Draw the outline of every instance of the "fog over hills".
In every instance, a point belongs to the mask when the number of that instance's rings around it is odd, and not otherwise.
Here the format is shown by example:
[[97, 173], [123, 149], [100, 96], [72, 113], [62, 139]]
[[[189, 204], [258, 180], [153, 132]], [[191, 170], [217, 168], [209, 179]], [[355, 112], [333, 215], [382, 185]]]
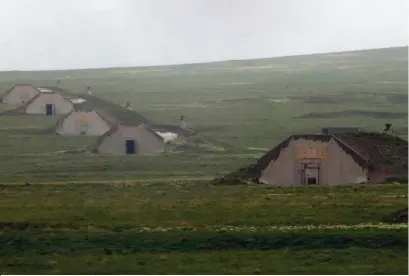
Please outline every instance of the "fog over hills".
[[406, 46], [408, 38], [407, 17], [407, 0], [346, 0], [342, 1], [334, 0], [259, 0], [255, 1], [237, 0], [137, 0], [112, 0], [100, 1], [62, 0], [58, 1], [46, 0], [0, 0], [0, 70], [33, 70], [149, 66], [156, 65], [193, 63], [226, 60], [235, 60], [345, 51], [400, 46]]

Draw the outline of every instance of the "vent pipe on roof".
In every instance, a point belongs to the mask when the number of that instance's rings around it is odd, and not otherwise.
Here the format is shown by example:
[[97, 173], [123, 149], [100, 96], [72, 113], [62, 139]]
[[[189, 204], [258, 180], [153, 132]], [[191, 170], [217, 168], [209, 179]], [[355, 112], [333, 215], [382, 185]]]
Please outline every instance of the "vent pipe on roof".
[[88, 95], [92, 95], [92, 90], [91, 92], [90, 86], [87, 86], [87, 88], [86, 92]]
[[185, 116], [182, 115], [180, 118], [180, 128], [185, 129], [186, 129], [186, 122], [184, 120]]
[[393, 135], [394, 135], [393, 129], [392, 128], [392, 124], [388, 123], [386, 123], [385, 126], [384, 132], [385, 134], [390, 133]]

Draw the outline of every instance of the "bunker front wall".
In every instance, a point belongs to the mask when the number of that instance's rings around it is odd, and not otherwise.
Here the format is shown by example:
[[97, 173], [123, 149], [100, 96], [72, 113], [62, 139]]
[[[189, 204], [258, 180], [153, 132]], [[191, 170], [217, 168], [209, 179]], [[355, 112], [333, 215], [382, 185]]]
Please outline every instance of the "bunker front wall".
[[29, 86], [15, 86], [10, 92], [3, 96], [2, 102], [8, 104], [18, 106], [24, 104], [36, 96], [36, 95], [40, 93], [38, 90], [33, 87]]
[[144, 125], [141, 125], [137, 127], [129, 126], [120, 126], [115, 132], [108, 136], [104, 137], [102, 143], [97, 147], [97, 151], [101, 153], [114, 154], [126, 154], [126, 140], [134, 140], [136, 147], [136, 154], [160, 153], [165, 151], [165, 145], [164, 140], [149, 131]]
[[50, 104], [53, 105], [53, 110], [55, 115], [65, 115], [71, 112], [74, 108], [73, 104], [58, 94], [54, 93], [43, 93], [36, 98], [33, 102], [28, 105], [25, 110], [25, 113], [30, 114], [46, 114], [46, 105]]
[[100, 117], [95, 111], [90, 112], [73, 112], [68, 116], [61, 121], [57, 127], [57, 133], [64, 135], [70, 135], [74, 136], [77, 135], [96, 136], [100, 136], [107, 132], [110, 128], [107, 122]]
[[[305, 179], [310, 176], [316, 178], [317, 185], [340, 185], [366, 182], [368, 171], [356, 162], [350, 155], [345, 152], [333, 138], [328, 141], [311, 140], [303, 139], [295, 139], [293, 138], [286, 147], [281, 150], [277, 160], [271, 160], [267, 167], [261, 173], [259, 180], [262, 183], [280, 186], [300, 186], [307, 182]], [[311, 169], [304, 169], [307, 167], [311, 167]]]

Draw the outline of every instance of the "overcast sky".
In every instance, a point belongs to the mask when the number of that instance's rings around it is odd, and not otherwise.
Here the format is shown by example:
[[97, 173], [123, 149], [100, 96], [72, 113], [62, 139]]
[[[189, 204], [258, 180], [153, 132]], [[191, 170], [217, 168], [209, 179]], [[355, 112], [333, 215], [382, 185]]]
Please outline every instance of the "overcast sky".
[[185, 63], [234, 59], [242, 59], [386, 47], [408, 45], [408, 0], [0, 0], [0, 70], [30, 70], [152, 65]]

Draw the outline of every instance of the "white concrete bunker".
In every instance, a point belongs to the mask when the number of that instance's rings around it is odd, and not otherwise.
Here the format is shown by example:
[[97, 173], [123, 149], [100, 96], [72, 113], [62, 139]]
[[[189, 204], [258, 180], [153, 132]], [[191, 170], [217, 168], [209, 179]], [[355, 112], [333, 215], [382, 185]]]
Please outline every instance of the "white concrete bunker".
[[126, 125], [118, 124], [103, 135], [99, 137], [94, 149], [95, 152], [100, 153], [121, 155], [144, 154], [155, 154], [165, 152], [165, 143], [164, 139], [148, 126], [144, 122], [136, 126], [134, 125]]

